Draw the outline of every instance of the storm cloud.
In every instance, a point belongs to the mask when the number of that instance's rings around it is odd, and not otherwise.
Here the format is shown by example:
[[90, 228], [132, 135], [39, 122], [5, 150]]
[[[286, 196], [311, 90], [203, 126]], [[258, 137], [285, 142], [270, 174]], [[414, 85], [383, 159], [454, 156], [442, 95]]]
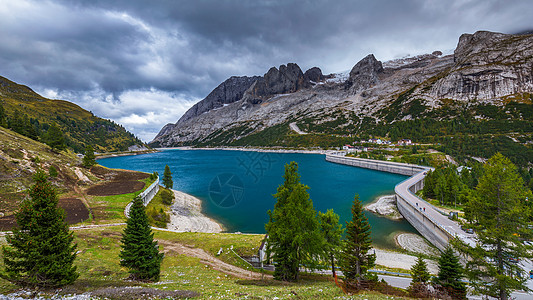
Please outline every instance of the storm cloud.
[[348, 70], [359, 60], [371, 52], [382, 61], [404, 56], [431, 52], [435, 50], [450, 51], [454, 49], [461, 34], [484, 30], [513, 33], [532, 29], [533, 2], [526, 0], [475, 0], [425, 1], [419, 0], [339, 1], [243, 1], [239, 0], [187, 1], [131, 1], [55, 0], [43, 1], [21, 0], [0, 0], [0, 75], [29, 86], [46, 97], [70, 100], [100, 116], [118, 122], [146, 141], [150, 141], [164, 124], [176, 121], [189, 107], [205, 96], [222, 81], [233, 75], [263, 75], [270, 67], [291, 62], [298, 63], [302, 69], [318, 66], [326, 73]]

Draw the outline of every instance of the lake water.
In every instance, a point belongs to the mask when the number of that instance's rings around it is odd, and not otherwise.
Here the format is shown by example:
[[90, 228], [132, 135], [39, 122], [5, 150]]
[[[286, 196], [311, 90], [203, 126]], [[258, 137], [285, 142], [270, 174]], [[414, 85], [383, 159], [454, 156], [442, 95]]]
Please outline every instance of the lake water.
[[[268, 220], [267, 211], [274, 208], [275, 200], [272, 196], [283, 182], [284, 165], [292, 161], [298, 162], [301, 182], [310, 187], [309, 194], [317, 211], [325, 211], [332, 208], [338, 214], [343, 225], [351, 218], [351, 206], [355, 193], [359, 194], [361, 201], [365, 204], [371, 202], [381, 195], [393, 194], [394, 186], [408, 177], [400, 175], [353, 167], [327, 162], [324, 155], [316, 154], [281, 153], [215, 150], [180, 150], [174, 149], [148, 154], [107, 158], [98, 160], [99, 164], [108, 167], [141, 171], [150, 173], [157, 171], [161, 178], [167, 163], [171, 170], [175, 189], [192, 195], [202, 200], [204, 213], [223, 224], [228, 232], [265, 233], [264, 225]], [[417, 232], [406, 220], [394, 221], [366, 212], [372, 228], [372, 237], [375, 245], [386, 248], [394, 248], [394, 235], [399, 232]]]

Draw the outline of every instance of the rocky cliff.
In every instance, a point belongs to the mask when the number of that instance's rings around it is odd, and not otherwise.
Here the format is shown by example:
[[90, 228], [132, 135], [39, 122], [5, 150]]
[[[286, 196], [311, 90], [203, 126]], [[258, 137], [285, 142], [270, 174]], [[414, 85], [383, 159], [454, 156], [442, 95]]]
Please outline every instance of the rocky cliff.
[[440, 111], [446, 106], [465, 107], [486, 104], [501, 106], [511, 100], [531, 104], [530, 94], [533, 94], [533, 35], [513, 35], [481, 31], [461, 36], [453, 55], [444, 55], [439, 50], [429, 54], [382, 63], [371, 54], [356, 63], [346, 79], [337, 74], [324, 76], [318, 67], [304, 72], [294, 63], [271, 68], [263, 77], [237, 78], [242, 84], [227, 96], [215, 99], [231, 99], [213, 101], [211, 95], [222, 87], [217, 87], [211, 94], [192, 108], [174, 125], [166, 125], [150, 145], [166, 147], [182, 145], [218, 145], [246, 143], [250, 136], [278, 134], [290, 134], [289, 123], [297, 123], [300, 127], [313, 133], [338, 133], [344, 135], [360, 134], [369, 123], [375, 124], [420, 118], [432, 111]]

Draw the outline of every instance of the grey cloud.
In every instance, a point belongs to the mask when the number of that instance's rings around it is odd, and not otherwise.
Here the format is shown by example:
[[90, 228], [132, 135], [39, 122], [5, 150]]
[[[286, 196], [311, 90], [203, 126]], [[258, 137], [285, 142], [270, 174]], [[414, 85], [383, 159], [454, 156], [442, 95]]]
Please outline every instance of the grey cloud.
[[[100, 102], [105, 106], [108, 101], [121, 104], [121, 96], [131, 91], [147, 90], [186, 96], [167, 98], [176, 105], [204, 97], [221, 82], [231, 75], [263, 75], [270, 67], [296, 61], [304, 70], [317, 65], [326, 73], [350, 69], [359, 59], [373, 52], [379, 60], [386, 60], [402, 55], [453, 49], [461, 33], [483, 30], [514, 32], [531, 28], [530, 17], [533, 13], [533, 2], [526, 0], [453, 0], [447, 1], [435, 0], [317, 1], [307, 0], [296, 1], [278, 0], [252, 1], [230, 0], [197, 1], [73, 0], [38, 1], [34, 0], [0, 1], [0, 75], [43, 91], [49, 88], [61, 96], [73, 95], [82, 107]], [[117, 119], [140, 114], [144, 107], [121, 115], [120, 110], [101, 111], [101, 116]]]

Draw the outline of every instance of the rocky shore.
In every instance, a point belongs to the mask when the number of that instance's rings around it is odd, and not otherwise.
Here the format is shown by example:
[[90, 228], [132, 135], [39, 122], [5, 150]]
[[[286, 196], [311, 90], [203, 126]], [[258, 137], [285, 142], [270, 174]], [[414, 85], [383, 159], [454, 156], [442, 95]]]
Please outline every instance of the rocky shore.
[[364, 207], [366, 210], [370, 211], [379, 215], [384, 216], [391, 219], [396, 220], [402, 219], [403, 217], [398, 210], [396, 204], [396, 200], [395, 195], [386, 195], [388, 196], [383, 196], [377, 199], [377, 201], [371, 203]]

